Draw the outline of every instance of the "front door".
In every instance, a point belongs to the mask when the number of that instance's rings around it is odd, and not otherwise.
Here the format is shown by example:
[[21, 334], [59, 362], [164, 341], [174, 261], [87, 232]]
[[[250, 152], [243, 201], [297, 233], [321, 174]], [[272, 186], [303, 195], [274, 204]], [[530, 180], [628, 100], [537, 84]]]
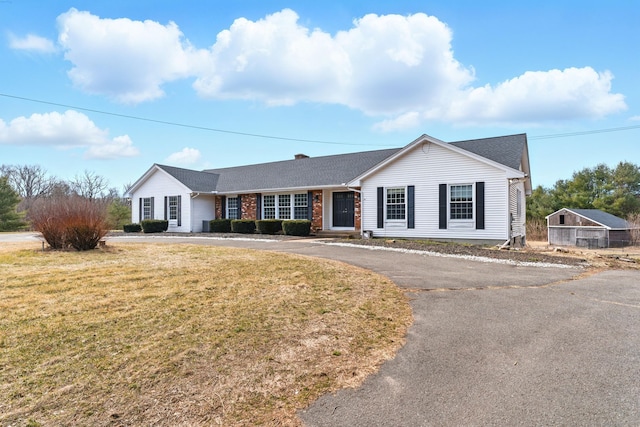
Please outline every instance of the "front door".
[[351, 228], [354, 227], [354, 192], [350, 191], [346, 192], [333, 192], [333, 220], [332, 227], [347, 227]]

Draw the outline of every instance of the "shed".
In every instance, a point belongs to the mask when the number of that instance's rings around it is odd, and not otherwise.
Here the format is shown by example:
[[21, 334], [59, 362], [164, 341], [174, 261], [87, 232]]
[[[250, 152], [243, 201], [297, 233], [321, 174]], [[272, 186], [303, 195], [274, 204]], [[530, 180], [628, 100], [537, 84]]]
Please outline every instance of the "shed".
[[597, 209], [575, 209], [563, 208], [547, 216], [548, 240], [549, 244], [564, 246], [574, 246], [590, 248], [602, 248], [627, 246], [631, 244], [632, 237], [631, 232], [632, 226], [626, 220]]

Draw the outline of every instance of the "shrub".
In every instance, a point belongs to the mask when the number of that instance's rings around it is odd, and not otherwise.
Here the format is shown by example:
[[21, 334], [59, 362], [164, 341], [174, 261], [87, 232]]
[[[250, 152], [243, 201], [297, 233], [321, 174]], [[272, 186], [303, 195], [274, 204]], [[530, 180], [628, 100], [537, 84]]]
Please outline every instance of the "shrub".
[[225, 233], [231, 232], [231, 224], [232, 220], [230, 219], [215, 219], [210, 221], [210, 232], [214, 232]]
[[143, 233], [154, 233], [163, 232], [167, 231], [168, 227], [168, 220], [163, 220], [149, 219], [141, 221], [141, 225]]
[[142, 227], [141, 225], [137, 223], [132, 223], [134, 224], [124, 224], [123, 227], [123, 231], [126, 233], [136, 232], [140, 232], [142, 231]]
[[257, 231], [262, 234], [274, 234], [278, 233], [282, 231], [282, 225], [283, 221], [279, 219], [268, 219], [266, 220], [257, 220], [256, 225]]
[[33, 229], [41, 233], [43, 237], [52, 249], [61, 249], [72, 247], [80, 251], [94, 249], [100, 241], [108, 232], [107, 213], [107, 206], [103, 201], [93, 200], [77, 196], [56, 196], [37, 200], [31, 207], [30, 216]]
[[311, 229], [311, 221], [307, 220], [287, 220], [282, 223], [282, 228], [285, 235], [300, 236], [309, 236]]
[[244, 219], [246, 220], [231, 220], [231, 231], [235, 233], [239, 233], [248, 234], [254, 233], [256, 228], [256, 224], [254, 220], [250, 220]]

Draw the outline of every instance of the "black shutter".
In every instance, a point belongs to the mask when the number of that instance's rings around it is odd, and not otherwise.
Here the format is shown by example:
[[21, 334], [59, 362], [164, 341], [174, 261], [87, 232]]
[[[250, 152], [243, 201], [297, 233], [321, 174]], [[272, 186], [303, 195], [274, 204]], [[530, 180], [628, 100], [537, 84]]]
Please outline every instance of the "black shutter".
[[141, 198], [139, 198], [139, 221], [140, 223], [143, 219], [143, 199]]
[[439, 229], [447, 229], [447, 184], [439, 184]]
[[177, 202], [178, 203], [177, 210], [177, 225], [180, 226], [181, 226], [181, 197], [180, 195], [176, 198], [178, 199]]
[[382, 187], [378, 187], [377, 190], [377, 228], [384, 228], [384, 188]]
[[168, 198], [166, 195], [164, 198], [164, 220], [168, 220]]
[[407, 191], [407, 226], [410, 230], [415, 228], [415, 186], [408, 186]]
[[221, 218], [224, 219], [226, 218], [226, 196], [221, 196]]
[[155, 206], [154, 197], [152, 197], [150, 198], [151, 206], [151, 210], [150, 208], [151, 214], [151, 219], [155, 219], [154, 208]]
[[312, 191], [308, 191], [307, 198], [307, 218], [310, 222], [311, 221], [313, 216], [313, 193]]
[[240, 195], [237, 196], [236, 218], [238, 219], [242, 219], [242, 196]]
[[485, 182], [476, 182], [476, 229], [485, 229], [485, 199], [484, 195], [485, 191]]
[[261, 193], [256, 193], [256, 218], [257, 220], [261, 220], [262, 207], [261, 206], [262, 202], [262, 198]]

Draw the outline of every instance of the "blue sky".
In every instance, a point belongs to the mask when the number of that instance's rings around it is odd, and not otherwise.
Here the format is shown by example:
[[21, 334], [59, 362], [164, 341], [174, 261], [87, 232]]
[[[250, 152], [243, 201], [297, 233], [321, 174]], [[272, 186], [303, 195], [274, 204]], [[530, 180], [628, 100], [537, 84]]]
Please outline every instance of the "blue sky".
[[104, 176], [116, 189], [139, 178], [154, 162], [199, 170], [288, 159], [299, 153], [316, 156], [403, 146], [425, 133], [446, 142], [519, 133], [528, 134], [533, 184], [549, 187], [585, 167], [629, 161], [640, 165], [640, 54], [640, 3], [634, 0], [600, 1], [374, 1], [309, 2], [297, 1], [173, 1], [153, 0], [71, 1], [1, 0], [0, 5], [0, 164], [37, 164], [59, 178], [70, 179], [88, 170]]

